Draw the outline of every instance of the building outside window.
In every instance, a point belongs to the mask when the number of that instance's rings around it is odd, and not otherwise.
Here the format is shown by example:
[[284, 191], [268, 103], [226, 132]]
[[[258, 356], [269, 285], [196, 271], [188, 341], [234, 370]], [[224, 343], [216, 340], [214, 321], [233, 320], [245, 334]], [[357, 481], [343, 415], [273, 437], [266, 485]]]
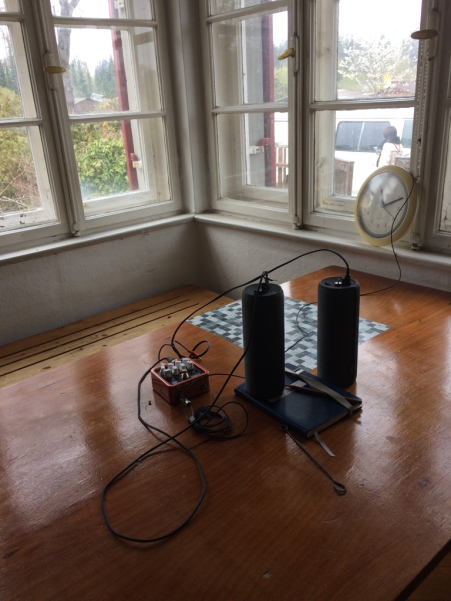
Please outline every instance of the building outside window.
[[[213, 181], [213, 209], [293, 222], [300, 227], [348, 237], [355, 234], [353, 213], [357, 194], [363, 182], [384, 160], [384, 132], [394, 132], [397, 150], [388, 161], [412, 172], [420, 189], [420, 208], [410, 232], [403, 241], [414, 248], [427, 247], [442, 251], [451, 248], [451, 183], [449, 152], [451, 101], [449, 79], [450, 45], [444, 34], [451, 18], [449, 3], [438, 0], [382, 0], [374, 4], [357, 0], [308, 0], [297, 2], [229, 0], [202, 1], [206, 25], [207, 89]], [[264, 110], [276, 127], [263, 156], [252, 155], [259, 143], [258, 110]], [[288, 195], [278, 197], [280, 180], [271, 178], [272, 164], [284, 167], [283, 185]], [[278, 98], [276, 83], [283, 68], [286, 75], [286, 98]], [[410, 37], [413, 32], [425, 29], [439, 31], [439, 36], [420, 40]], [[289, 160], [262, 161], [273, 153], [278, 157], [282, 145]], [[274, 62], [264, 63], [264, 45], [272, 45]], [[283, 61], [276, 60], [282, 49], [291, 49], [292, 56]], [[265, 38], [262, 22], [267, 19], [272, 39]], [[284, 103], [284, 112], [278, 114], [273, 103]], [[259, 56], [259, 63], [249, 64], [249, 54]], [[282, 118], [287, 125], [285, 138], [280, 134]], [[282, 36], [280, 18], [283, 14], [286, 25]], [[265, 190], [260, 177], [265, 168]], [[264, 121], [260, 112], [261, 132]], [[253, 41], [251, 52], [249, 35]]]
[[308, 66], [309, 87], [307, 112], [308, 126], [307, 142], [303, 147], [306, 157], [304, 164], [311, 174], [306, 191], [307, 201], [304, 205], [304, 222], [313, 226], [322, 227], [327, 223], [348, 232], [357, 194], [364, 181], [380, 164], [387, 128], [391, 128], [399, 151], [397, 157], [390, 157], [390, 162], [417, 172], [416, 163], [420, 149], [415, 144], [412, 149], [412, 132], [414, 120], [419, 131], [419, 106], [417, 90], [418, 56], [418, 43], [409, 36], [421, 27], [421, 0], [396, 0], [392, 2], [364, 3], [353, 0], [315, 0], [306, 6], [305, 19], [309, 25], [306, 39], [312, 59]]
[[[0, 246], [4, 252], [36, 247], [73, 236], [94, 236], [128, 225], [133, 228], [158, 217], [171, 217], [183, 211], [179, 182], [179, 144], [185, 144], [174, 106], [174, 98], [205, 96], [209, 162], [202, 171], [210, 181], [210, 211], [356, 239], [353, 213], [356, 196], [363, 181], [379, 165], [386, 128], [396, 129], [399, 149], [389, 160], [410, 171], [418, 181], [420, 202], [416, 218], [401, 244], [447, 253], [451, 247], [451, 91], [450, 78], [451, 37], [444, 34], [451, 26], [451, 5], [444, 0], [380, 0], [375, 4], [353, 0], [199, 0], [203, 46], [198, 85], [172, 77], [177, 44], [170, 45], [178, 25], [165, 17], [169, 8], [162, 0], [0, 0]], [[418, 41], [411, 38], [412, 31], [436, 31], [439, 35]], [[184, 42], [195, 47], [199, 31], [183, 30]]]
[[284, 222], [289, 221], [289, 175], [290, 167], [289, 140], [289, 104], [293, 92], [289, 64], [277, 57], [289, 46], [291, 3], [283, 1], [265, 2], [245, 0], [214, 0], [203, 5], [203, 16], [207, 25], [204, 53], [210, 58], [206, 66], [208, 117], [213, 197], [212, 209], [231, 211]]

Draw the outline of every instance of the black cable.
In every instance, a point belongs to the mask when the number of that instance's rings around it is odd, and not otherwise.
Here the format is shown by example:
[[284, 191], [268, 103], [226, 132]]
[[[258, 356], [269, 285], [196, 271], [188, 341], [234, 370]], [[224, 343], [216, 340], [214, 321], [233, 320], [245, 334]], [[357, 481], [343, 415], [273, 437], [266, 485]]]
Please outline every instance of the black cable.
[[[317, 249], [299, 255], [244, 283], [231, 288], [218, 295], [197, 309], [181, 321], [176, 328], [169, 343], [165, 343], [160, 349], [158, 355], [158, 361], [143, 374], [138, 385], [138, 419], [146, 428], [164, 435], [166, 439], [158, 443], [146, 451], [117, 474], [104, 488], [101, 495], [101, 506], [106, 523], [109, 529], [115, 536], [132, 542], [145, 543], [150, 543], [159, 541], [174, 535], [187, 525], [199, 508], [206, 494], [206, 481], [200, 464], [197, 458], [191, 450], [178, 440], [180, 436], [192, 427], [203, 433], [220, 440], [229, 440], [241, 435], [245, 430], [248, 424], [248, 414], [246, 408], [236, 401], [229, 401], [220, 406], [215, 405], [232, 377], [238, 377], [234, 373], [248, 351], [251, 338], [257, 293], [254, 304], [248, 342], [246, 348], [229, 374], [220, 374], [226, 375], [226, 379], [210, 405], [193, 410], [191, 403], [192, 415], [189, 419], [184, 408], [185, 415], [190, 424], [177, 433], [172, 435], [146, 422], [141, 415], [140, 393], [142, 384], [153, 368], [161, 361], [160, 357], [163, 347], [168, 346], [181, 358], [176, 345], [180, 346], [192, 356], [201, 357], [210, 349], [209, 341], [200, 341], [191, 350], [175, 339], [176, 334], [184, 323], [199, 311], [233, 291], [259, 280], [257, 292], [262, 285], [263, 277], [268, 281], [269, 274], [303, 257], [320, 252], [330, 252], [341, 258], [346, 266], [346, 274], [343, 281], [346, 286], [350, 283], [350, 270], [348, 262], [340, 253], [331, 249]], [[118, 532], [111, 524], [106, 510], [105, 501], [107, 491], [119, 480], [125, 476], [144, 459], [156, 450], [171, 441], [175, 442], [181, 449], [188, 453], [195, 462], [202, 482], [203, 489], [199, 499], [189, 516], [180, 525], [164, 535], [146, 539], [131, 537]], [[246, 418], [244, 427], [239, 433], [233, 436], [225, 436], [233, 427], [224, 407], [237, 403], [244, 411]], [[390, 242], [399, 272], [398, 282], [387, 287], [360, 295], [366, 296], [390, 289], [397, 285], [401, 279], [401, 268], [394, 248], [393, 237], [394, 225], [398, 216], [410, 198], [415, 182], [412, 175], [412, 187], [405, 201], [394, 217], [390, 233]], [[304, 336], [284, 351], [286, 352], [310, 335], [302, 330], [298, 322], [299, 315], [306, 306], [313, 303], [306, 303], [299, 311], [296, 317], [296, 324]], [[194, 352], [202, 343], [207, 345], [206, 350], [199, 354]]]
[[[177, 533], [188, 524], [199, 508], [202, 503], [206, 493], [206, 481], [200, 464], [194, 453], [177, 439], [202, 419], [202, 414], [197, 417], [184, 428], [174, 435], [170, 435], [164, 431], [146, 422], [141, 416], [141, 385], [155, 366], [159, 363], [160, 359], [145, 372], [139, 381], [137, 398], [138, 404], [138, 420], [148, 429], [154, 430], [167, 437], [166, 440], [161, 441], [146, 451], [112, 478], [103, 489], [101, 495], [101, 506], [105, 521], [109, 530], [117, 537], [131, 542], [142, 543], [151, 543], [163, 540]], [[125, 476], [143, 460], [156, 450], [171, 441], [173, 441], [189, 454], [196, 464], [202, 483], [203, 489], [199, 499], [189, 516], [178, 526], [166, 534], [155, 537], [144, 539], [129, 536], [121, 533], [112, 526], [106, 509], [105, 500], [107, 491], [118, 481]], [[259, 294], [256, 294], [251, 321], [249, 340], [246, 348], [227, 377], [213, 401], [206, 411], [211, 411], [228, 383], [249, 349], [257, 298]], [[248, 421], [248, 414], [246, 409], [240, 404], [243, 408], [246, 416], [246, 422], [243, 430], [237, 435], [230, 437], [221, 437], [216, 439], [229, 440], [235, 438], [246, 429]], [[259, 277], [258, 291], [265, 275], [265, 272]], [[235, 401], [228, 401], [224, 406], [235, 403], [239, 404]], [[173, 349], [174, 335], [169, 346]]]
[[[213, 407], [209, 406], [201, 407], [194, 409], [191, 400], [187, 398], [191, 386], [199, 381], [202, 377], [229, 376], [229, 374], [223, 373], [212, 373], [205, 374], [197, 378], [185, 389], [185, 398], [181, 398], [185, 417], [192, 424], [195, 430], [210, 437], [228, 440], [235, 438], [243, 434], [247, 427], [248, 423], [248, 413], [245, 407], [240, 403], [236, 401], [228, 401], [222, 405]], [[232, 430], [232, 422], [223, 408], [230, 404], [237, 404], [243, 411], [245, 415], [245, 424], [240, 432], [232, 436], [223, 436]], [[191, 416], [187, 416], [186, 407], [191, 408]], [[234, 374], [233, 377], [243, 379], [245, 377]]]
[[261, 280], [263, 276], [258, 276], [254, 278], [243, 284], [240, 284], [229, 289], [221, 293], [200, 307], [197, 308], [190, 314], [181, 321], [176, 328], [172, 336], [170, 346], [174, 344], [176, 334], [185, 322], [187, 321], [197, 313], [212, 303], [218, 300], [224, 296], [242, 287], [249, 285], [257, 280]]
[[398, 278], [395, 283], [381, 289], [360, 294], [360, 296], [367, 296], [382, 292], [393, 288], [398, 285], [401, 281], [402, 273], [400, 264], [394, 246], [393, 238], [394, 228], [395, 223], [398, 216], [408, 202], [413, 191], [415, 183], [415, 177], [410, 173], [412, 180], [412, 185], [409, 193], [406, 199], [397, 212], [394, 218], [391, 226], [390, 235], [390, 242], [392, 250], [398, 269]]
[[324, 248], [322, 249], [318, 249], [304, 253], [293, 258], [289, 260], [284, 263], [277, 266], [272, 269], [267, 271], [268, 275], [269, 274], [293, 262], [302, 257], [319, 252], [330, 252], [336, 255], [342, 259], [346, 266], [345, 285], [347, 285], [346, 282], [350, 280], [350, 270], [349, 265], [345, 258], [338, 252], [331, 249]]
[[224, 296], [238, 289], [250, 285], [260, 279], [259, 286], [261, 286], [262, 278], [275, 271], [287, 265], [300, 258], [320, 252], [331, 252], [340, 258], [346, 264], [346, 274], [344, 278], [344, 284], [347, 285], [350, 281], [350, 270], [349, 265], [345, 258], [339, 253], [331, 249], [322, 248], [300, 254], [286, 262], [275, 267], [270, 270], [263, 272], [261, 276], [258, 276], [246, 282], [233, 287], [221, 293], [200, 307], [197, 308], [180, 322], [173, 333], [170, 343], [167, 343], [174, 349], [175, 336], [185, 322], [212, 303], [218, 300]]
[[[302, 254], [242, 284], [230, 288], [198, 308], [180, 322], [173, 333], [170, 343], [165, 343], [159, 350], [157, 362], [143, 374], [138, 384], [138, 419], [146, 428], [162, 434], [166, 439], [156, 444], [146, 451], [124, 468], [106, 484], [101, 493], [101, 506], [105, 521], [110, 531], [116, 536], [126, 541], [141, 543], [150, 543], [163, 540], [175, 534], [185, 527], [195, 514], [201, 505], [206, 493], [206, 481], [200, 463], [192, 451], [178, 440], [181, 435], [199, 423], [206, 414], [207, 422], [201, 425], [205, 428], [212, 419], [216, 419], [217, 411], [222, 410], [229, 420], [224, 408], [229, 405], [236, 404], [243, 408], [246, 416], [245, 425], [239, 433], [233, 436], [224, 436], [212, 435], [219, 440], [229, 440], [241, 435], [246, 429], [248, 422], [248, 413], [244, 406], [236, 401], [229, 401], [218, 407], [217, 402], [239, 365], [247, 354], [250, 344], [254, 322], [255, 309], [259, 291], [264, 278], [268, 282], [268, 274], [302, 257], [319, 252], [330, 252], [340, 257], [346, 265], [347, 270], [345, 280], [350, 281], [350, 272], [348, 263], [341, 254], [330, 249], [317, 249]], [[141, 385], [154, 367], [161, 361], [160, 356], [162, 349], [168, 345], [180, 358], [181, 356], [175, 345], [178, 344], [189, 351], [186, 347], [175, 340], [176, 335], [183, 324], [195, 314], [217, 300], [239, 288], [249, 285], [259, 280], [252, 313], [248, 342], [243, 352], [231, 371], [226, 377], [219, 391], [210, 405], [202, 408], [190, 423], [176, 434], [171, 435], [157, 427], [147, 423], [141, 416]], [[180, 448], [189, 454], [196, 464], [202, 483], [203, 489], [199, 499], [189, 516], [178, 526], [166, 534], [155, 537], [144, 539], [128, 536], [117, 531], [110, 522], [105, 503], [106, 495], [109, 489], [117, 482], [124, 477], [144, 459], [161, 447], [171, 441], [175, 442]], [[201, 343], [206, 341], [202, 341], [194, 346], [194, 351]], [[207, 349], [203, 354], [209, 349], [209, 343]], [[222, 430], [219, 434], [223, 434]]]
[[[173, 436], [157, 427], [147, 423], [141, 416], [141, 385], [151, 371], [158, 363], [158, 360], [154, 365], [147, 370], [141, 378], [138, 384], [138, 420], [148, 429], [154, 430], [167, 437], [165, 440], [161, 441], [146, 451], [128, 465], [109, 481], [102, 491], [101, 496], [101, 506], [105, 521], [110, 531], [116, 536], [126, 541], [141, 543], [150, 543], [159, 541], [167, 538], [179, 532], [192, 518], [199, 508], [206, 494], [206, 481], [200, 464], [194, 453], [182, 443], [177, 438], [191, 427], [191, 424]], [[105, 500], [107, 491], [119, 480], [125, 476], [143, 460], [156, 450], [171, 441], [174, 442], [182, 449], [189, 454], [194, 461], [198, 470], [202, 484], [202, 492], [200, 497], [194, 508], [188, 517], [178, 526], [166, 534], [155, 537], [144, 539], [133, 537], [120, 533], [112, 526], [106, 509]]]
[[[177, 341], [174, 340], [174, 343], [181, 347], [186, 351], [189, 353], [190, 358], [198, 359], [202, 357], [209, 351], [210, 347], [210, 342], [207, 340], [202, 340], [195, 345], [192, 349], [189, 349], [181, 343]], [[195, 352], [198, 347], [203, 344], [207, 345], [206, 346], [206, 349], [202, 352], [201, 353], [197, 353]]]

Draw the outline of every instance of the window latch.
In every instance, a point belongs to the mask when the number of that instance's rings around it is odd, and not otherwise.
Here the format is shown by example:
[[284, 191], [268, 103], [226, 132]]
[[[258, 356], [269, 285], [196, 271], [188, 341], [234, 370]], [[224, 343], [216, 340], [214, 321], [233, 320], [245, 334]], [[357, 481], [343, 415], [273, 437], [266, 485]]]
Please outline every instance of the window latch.
[[284, 51], [280, 54], [278, 56], [278, 60], [283, 60], [290, 57], [294, 57], [296, 53], [294, 48], [288, 48], [288, 49]]
[[295, 33], [290, 39], [289, 44], [290, 42], [290, 47], [278, 55], [278, 60], [284, 60], [291, 57], [295, 60], [291, 63], [291, 66], [293, 73], [297, 73], [298, 69], [299, 43], [299, 39]]
[[66, 68], [55, 64], [54, 58], [52, 53], [46, 52], [44, 55], [44, 61], [45, 65], [44, 70], [49, 75], [48, 82], [49, 87], [53, 90], [57, 89], [55, 82], [53, 80], [53, 75], [60, 74], [66, 72]]

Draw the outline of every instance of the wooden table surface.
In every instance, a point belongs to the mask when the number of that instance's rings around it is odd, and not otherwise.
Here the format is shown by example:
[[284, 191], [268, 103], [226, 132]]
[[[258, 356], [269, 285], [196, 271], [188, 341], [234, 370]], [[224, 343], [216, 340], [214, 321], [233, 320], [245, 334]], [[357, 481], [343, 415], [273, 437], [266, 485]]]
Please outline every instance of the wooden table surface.
[[[100, 492], [110, 478], [158, 440], [139, 423], [136, 416], [137, 380], [156, 359], [159, 347], [170, 339], [173, 326], [155, 331], [0, 390], [0, 518], [1, 540], [0, 596], [2, 600], [206, 600], [387, 600], [406, 597], [411, 584], [451, 545], [451, 294], [402, 283], [390, 291], [361, 299], [361, 316], [392, 327], [359, 347], [358, 382], [350, 389], [364, 400], [363, 411], [325, 431], [323, 438], [337, 455], [329, 458], [314, 440], [305, 445], [349, 489], [346, 495], [337, 497], [329, 480], [280, 430], [276, 422], [248, 404], [249, 424], [244, 435], [232, 441], [214, 441], [188, 430], [180, 439], [197, 454], [207, 481], [206, 499], [189, 525], [172, 538], [145, 546], [117, 540], [107, 529], [100, 508]], [[111, 491], [106, 501], [114, 527], [134, 537], [155, 537], [177, 526], [189, 513], [202, 491], [194, 461], [175, 447], [167, 448], [143, 461]], [[228, 371], [240, 356], [241, 348], [188, 324], [177, 338], [189, 346], [207, 338], [212, 345], [202, 364], [213, 373]], [[149, 380], [145, 380], [142, 399], [143, 418], [172, 434], [187, 425], [180, 406], [170, 406], [153, 394]], [[314, 302], [319, 280], [338, 271], [328, 268], [283, 285], [288, 295]], [[382, 287], [389, 280], [353, 271], [364, 292]], [[230, 410], [236, 432], [243, 423], [243, 411], [237, 405]], [[237, 380], [227, 387], [222, 400], [233, 399]], [[213, 377], [212, 390], [218, 391], [223, 377]], [[208, 394], [195, 400], [195, 405], [208, 404]]]

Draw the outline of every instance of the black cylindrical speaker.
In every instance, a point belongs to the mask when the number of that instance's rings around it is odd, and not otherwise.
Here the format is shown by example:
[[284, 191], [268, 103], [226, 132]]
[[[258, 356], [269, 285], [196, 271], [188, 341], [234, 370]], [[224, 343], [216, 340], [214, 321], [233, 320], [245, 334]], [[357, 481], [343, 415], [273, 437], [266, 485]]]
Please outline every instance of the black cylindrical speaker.
[[284, 295], [281, 287], [274, 284], [254, 284], [243, 289], [242, 299], [243, 337], [244, 349], [248, 348], [245, 357], [245, 388], [248, 393], [258, 398], [267, 399], [279, 396], [283, 392], [285, 384], [284, 327]]
[[340, 387], [350, 386], [355, 380], [357, 375], [358, 343], [360, 292], [360, 284], [351, 278], [349, 285], [345, 285], [342, 277], [330, 277], [322, 280], [318, 286], [318, 317], [317, 340], [317, 372], [318, 376]]

